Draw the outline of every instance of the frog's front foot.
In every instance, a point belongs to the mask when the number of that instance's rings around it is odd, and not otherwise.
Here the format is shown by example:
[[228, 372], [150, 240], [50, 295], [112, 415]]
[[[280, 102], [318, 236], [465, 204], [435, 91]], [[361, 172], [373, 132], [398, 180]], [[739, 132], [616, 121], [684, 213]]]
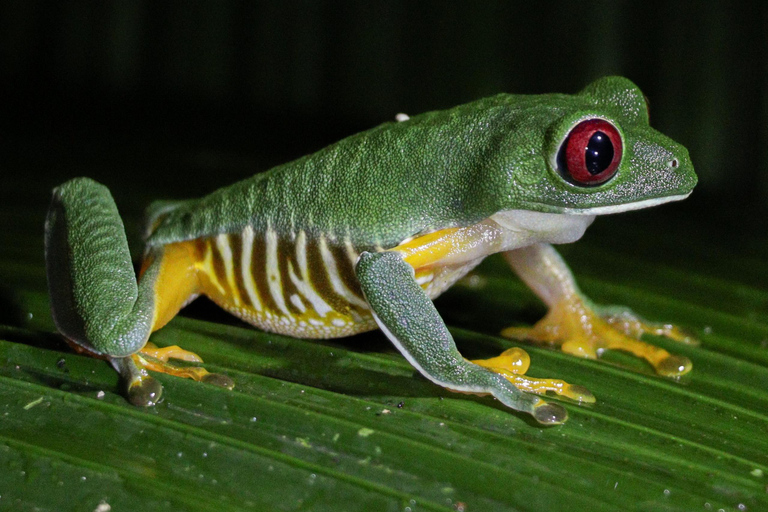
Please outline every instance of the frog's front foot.
[[595, 403], [595, 397], [589, 390], [582, 386], [570, 384], [564, 381], [556, 379], [542, 379], [530, 377], [525, 375], [530, 363], [530, 356], [523, 350], [519, 348], [510, 348], [497, 357], [481, 360], [475, 360], [471, 362], [489, 369], [503, 376], [518, 389], [525, 392], [541, 395], [552, 393], [559, 397], [579, 403]]
[[625, 351], [646, 360], [660, 376], [677, 378], [687, 373], [692, 369], [692, 363], [687, 357], [671, 354], [663, 349], [642, 341], [638, 339], [645, 333], [666, 337], [684, 343], [695, 344], [695, 340], [681, 329], [671, 325], [655, 324], [645, 322], [627, 309], [615, 308], [605, 308], [597, 312], [591, 308], [580, 299], [574, 299], [567, 301], [562, 301], [553, 306], [545, 317], [530, 328], [511, 327], [503, 330], [501, 334], [508, 338], [525, 340], [559, 347], [564, 352], [581, 357], [595, 359], [608, 349]]
[[595, 308], [600, 317], [615, 328], [629, 336], [636, 339], [640, 339], [643, 334], [648, 334], [665, 337], [669, 339], [680, 343], [698, 346], [699, 342], [694, 336], [683, 329], [672, 324], [649, 322], [640, 317], [630, 309], [622, 306], [600, 306]]

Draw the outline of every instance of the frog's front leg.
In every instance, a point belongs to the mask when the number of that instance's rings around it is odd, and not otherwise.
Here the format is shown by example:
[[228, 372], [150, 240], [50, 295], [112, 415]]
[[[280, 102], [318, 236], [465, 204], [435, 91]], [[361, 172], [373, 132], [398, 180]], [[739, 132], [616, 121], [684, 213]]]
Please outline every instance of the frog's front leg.
[[437, 384], [454, 391], [477, 394], [490, 394], [509, 407], [531, 414], [538, 421], [544, 424], [558, 424], [566, 421], [567, 413], [563, 407], [546, 402], [537, 396], [522, 392], [503, 374], [473, 363], [463, 358], [457, 349], [451, 335], [425, 291], [416, 282], [414, 269], [404, 258], [402, 252], [362, 253], [356, 267], [356, 271], [361, 287], [380, 328], [412, 365], [427, 378]]
[[160, 397], [162, 386], [146, 373], [150, 369], [230, 386], [232, 382], [199, 368], [178, 367], [167, 362], [168, 357], [197, 361], [199, 357], [175, 347], [160, 350], [146, 343], [150, 333], [164, 325], [197, 290], [198, 285], [193, 264], [193, 256], [186, 247], [176, 244], [151, 250], [146, 257], [139, 282], [135, 277], [123, 225], [114, 202], [107, 188], [89, 179], [79, 178], [70, 181], [55, 189], [46, 222], [46, 263], [52, 312], [57, 328], [77, 350], [109, 360], [123, 378], [129, 400], [136, 405], [154, 405]]
[[547, 315], [532, 328], [509, 328], [502, 331], [503, 336], [559, 346], [565, 352], [588, 358], [596, 358], [606, 349], [627, 351], [651, 364], [659, 375], [674, 377], [680, 376], [690, 371], [692, 364], [688, 358], [671, 354], [665, 350], [639, 340], [640, 336], [645, 333], [667, 336], [678, 341], [691, 342], [680, 330], [672, 326], [647, 323], [626, 309], [597, 307], [592, 305], [580, 292], [568, 267], [552, 246], [548, 244], [536, 244], [527, 247], [506, 252], [505, 258], [522, 279], [549, 307]]

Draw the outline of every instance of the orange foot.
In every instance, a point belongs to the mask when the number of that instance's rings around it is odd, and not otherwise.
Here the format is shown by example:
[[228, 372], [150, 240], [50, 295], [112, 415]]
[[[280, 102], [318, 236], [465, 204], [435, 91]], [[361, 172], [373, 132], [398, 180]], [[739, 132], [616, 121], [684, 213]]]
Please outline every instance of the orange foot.
[[180, 366], [168, 363], [168, 359], [173, 359], [197, 363], [203, 363], [202, 359], [196, 354], [174, 345], [169, 347], [159, 348], [149, 341], [141, 351], [131, 356], [135, 364], [141, 369], [164, 373], [184, 378], [190, 378], [194, 380], [211, 384], [230, 389], [234, 389], [234, 381], [226, 375], [210, 373], [202, 367], [188, 366]]
[[550, 391], [561, 397], [580, 403], [595, 403], [595, 397], [591, 392], [582, 386], [570, 384], [564, 381], [555, 379], [541, 379], [524, 376], [530, 365], [530, 356], [523, 350], [519, 348], [510, 348], [497, 357], [481, 360], [473, 360], [472, 362], [502, 375], [517, 388], [525, 392], [543, 395]]
[[679, 342], [692, 344], [696, 342], [682, 330], [672, 325], [653, 324], [645, 322], [628, 310], [617, 308], [605, 308], [602, 317], [580, 300], [574, 299], [569, 301], [563, 301], [552, 307], [545, 317], [530, 328], [511, 327], [503, 330], [501, 334], [506, 337], [557, 346], [564, 352], [581, 357], [596, 359], [606, 349], [625, 351], [644, 359], [653, 366], [657, 374], [667, 377], [679, 377], [689, 372], [693, 366], [687, 357], [671, 354], [663, 349], [639, 340], [643, 333], [664, 336]]

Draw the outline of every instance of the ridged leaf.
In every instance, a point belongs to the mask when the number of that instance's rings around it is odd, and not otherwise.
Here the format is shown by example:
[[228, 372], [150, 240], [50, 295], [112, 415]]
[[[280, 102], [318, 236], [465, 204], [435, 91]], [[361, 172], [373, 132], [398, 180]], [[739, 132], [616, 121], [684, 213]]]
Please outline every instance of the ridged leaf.
[[[652, 341], [694, 360], [693, 372], [678, 382], [655, 377], [644, 364], [622, 354], [607, 354], [604, 361], [581, 360], [546, 348], [530, 347], [533, 376], [561, 378], [588, 387], [599, 399], [593, 407], [567, 404], [571, 419], [562, 427], [544, 428], [488, 398], [452, 394], [423, 379], [377, 332], [330, 342], [299, 340], [261, 332], [226, 317], [209, 304], [198, 304], [152, 337], [158, 345], [178, 344], [201, 355], [210, 370], [228, 374], [238, 383], [234, 392], [162, 375], [166, 400], [150, 410], [132, 407], [119, 395], [117, 374], [104, 362], [72, 353], [55, 335], [48, 308], [40, 230], [45, 203], [3, 207], [1, 222], [7, 227], [0, 253], [0, 321], [0, 508], [50, 510], [94, 510], [102, 501], [114, 510], [455, 510], [478, 511], [509, 510], [762, 510], [768, 507], [768, 298], [764, 244], [744, 255], [709, 246], [680, 222], [663, 228], [650, 211], [603, 220], [585, 240], [562, 250], [577, 272], [583, 288], [596, 302], [626, 304], [651, 319], [677, 322], [701, 339], [701, 347], [679, 345], [659, 338]], [[505, 325], [533, 323], [545, 310], [498, 258], [492, 258], [437, 302], [466, 357], [490, 357], [515, 344], [496, 335]]]

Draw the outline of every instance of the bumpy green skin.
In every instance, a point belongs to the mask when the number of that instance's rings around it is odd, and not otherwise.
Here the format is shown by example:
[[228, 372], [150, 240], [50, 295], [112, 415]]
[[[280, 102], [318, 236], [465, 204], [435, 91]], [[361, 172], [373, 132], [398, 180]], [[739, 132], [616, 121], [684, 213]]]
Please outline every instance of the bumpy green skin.
[[[645, 101], [640, 90], [625, 78], [610, 77], [595, 82], [576, 95], [496, 96], [443, 111], [426, 113], [399, 123], [388, 123], [343, 140], [323, 150], [226, 188], [199, 200], [157, 204], [150, 208], [149, 251], [158, 257], [167, 243], [240, 231], [250, 224], [259, 233], [271, 228], [281, 237], [304, 230], [309, 238], [323, 236], [351, 242], [358, 250], [393, 247], [408, 237], [445, 228], [467, 226], [505, 210], [531, 210], [556, 214], [688, 194], [697, 181], [685, 149], [649, 127]], [[55, 190], [46, 226], [46, 257], [53, 313], [60, 331], [74, 342], [108, 357], [124, 378], [131, 401], [145, 406], [157, 402], [162, 388], [126, 357], [142, 348], [151, 328], [156, 267], [150, 266], [137, 286], [120, 217], [107, 188], [83, 178], [68, 182]], [[532, 414], [539, 422], [553, 424], [565, 421], [565, 409], [518, 391], [503, 377], [465, 361], [427, 295], [415, 281], [413, 271], [398, 253], [362, 253], [356, 269], [360, 284], [377, 321], [405, 356], [428, 378], [451, 389], [492, 394], [506, 405]], [[562, 142], [577, 123], [590, 118], [608, 119], [619, 131], [624, 142], [622, 161], [614, 178], [593, 188], [572, 185], [559, 174], [555, 159]]]
[[[347, 237], [358, 247], [390, 247], [415, 234], [475, 223], [501, 210], [522, 209], [556, 213], [568, 210], [629, 203], [663, 196], [687, 194], [697, 181], [685, 148], [649, 127], [646, 102], [640, 90], [627, 79], [609, 76], [593, 83], [577, 95], [554, 94], [526, 96], [502, 94], [445, 110], [418, 115], [405, 122], [384, 124], [343, 140], [316, 153], [241, 182], [196, 201], [187, 201], [166, 215], [147, 243], [154, 245], [241, 230], [248, 224], [260, 229], [269, 223], [279, 234], [304, 230], [311, 234], [334, 234], [340, 238]], [[602, 186], [585, 188], [566, 183], [555, 168], [554, 155], [571, 128], [581, 120], [597, 117], [612, 121], [625, 140], [624, 155], [617, 174]], [[667, 165], [674, 157], [679, 161], [676, 168]]]
[[58, 328], [67, 338], [95, 352], [117, 357], [129, 355], [143, 347], [150, 333], [154, 304], [151, 286], [157, 268], [150, 267], [139, 285], [137, 284], [123, 224], [109, 190], [105, 187], [87, 178], [76, 178], [55, 189], [46, 221], [46, 259], [48, 282], [53, 316]]

